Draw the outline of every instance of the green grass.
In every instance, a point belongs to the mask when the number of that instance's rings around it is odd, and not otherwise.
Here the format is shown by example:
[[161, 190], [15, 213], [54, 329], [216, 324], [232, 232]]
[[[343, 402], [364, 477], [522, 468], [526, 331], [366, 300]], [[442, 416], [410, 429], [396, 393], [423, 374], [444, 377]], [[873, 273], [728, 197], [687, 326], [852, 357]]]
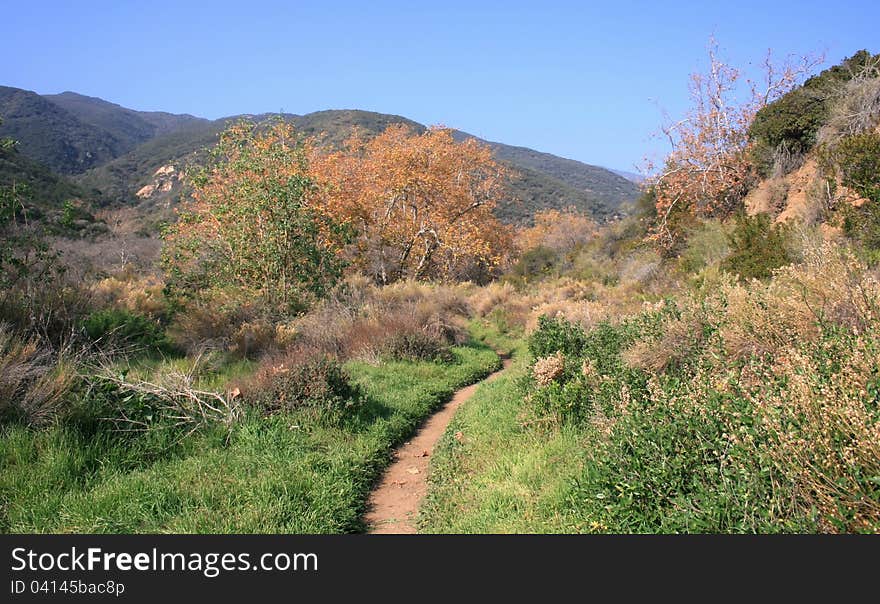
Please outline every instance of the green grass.
[[[579, 516], [572, 516], [571, 485], [582, 472], [587, 452], [579, 430], [564, 426], [557, 430], [544, 430], [524, 413], [523, 391], [519, 382], [528, 369], [528, 356], [524, 344], [519, 343], [512, 366], [498, 379], [480, 386], [474, 396], [463, 404], [435, 449], [429, 476], [429, 491], [420, 511], [420, 531], [430, 533], [562, 533], [590, 531], [592, 527]], [[460, 431], [461, 439], [454, 437]]]
[[490, 348], [477, 344], [452, 349], [456, 360], [450, 364], [395, 362], [376, 366], [352, 362], [347, 365], [355, 381], [363, 386], [368, 399], [356, 415], [334, 425], [316, 422], [296, 413], [268, 418], [248, 417], [227, 434], [221, 430], [201, 432], [181, 440], [170, 431], [124, 434], [109, 432], [106, 422], [83, 418], [38, 433], [20, 426], [6, 426], [0, 433], [0, 530], [5, 532], [312, 533], [356, 532], [363, 529], [361, 517], [370, 488], [389, 461], [392, 448], [407, 438], [433, 409], [450, 397], [455, 389], [479, 379], [498, 367], [499, 359]]

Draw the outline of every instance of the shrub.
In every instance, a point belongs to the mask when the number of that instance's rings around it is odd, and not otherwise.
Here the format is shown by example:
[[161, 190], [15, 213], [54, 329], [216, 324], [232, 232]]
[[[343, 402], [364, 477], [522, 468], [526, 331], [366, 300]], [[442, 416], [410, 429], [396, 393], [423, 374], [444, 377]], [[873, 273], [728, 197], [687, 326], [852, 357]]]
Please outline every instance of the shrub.
[[511, 274], [516, 277], [526, 280], [545, 277], [551, 273], [559, 264], [561, 260], [560, 254], [556, 251], [550, 248], [542, 246], [538, 246], [522, 254], [511, 270]]
[[729, 235], [720, 221], [706, 221], [687, 236], [687, 247], [681, 254], [679, 258], [679, 266], [685, 273], [696, 273], [708, 266], [719, 262], [725, 258], [729, 251]]
[[876, 204], [880, 204], [880, 133], [874, 132], [866, 132], [845, 138], [836, 146], [835, 158], [840, 170], [841, 181], [844, 185], [853, 189], [861, 196]]
[[536, 358], [549, 357], [559, 352], [566, 356], [580, 358], [586, 345], [587, 338], [582, 328], [563, 318], [553, 318], [543, 314], [538, 320], [538, 328], [530, 335], [528, 344], [530, 353]]
[[792, 259], [788, 241], [789, 235], [788, 226], [781, 224], [773, 224], [771, 217], [766, 214], [758, 214], [752, 217], [741, 212], [737, 217], [735, 226], [729, 238], [730, 254], [722, 264], [722, 268], [738, 276], [742, 280], [768, 278], [774, 269], [790, 263]]
[[780, 147], [789, 153], [804, 154], [814, 147], [819, 130], [828, 119], [833, 100], [838, 97], [848, 81], [866, 67], [872, 60], [870, 53], [862, 50], [838, 65], [828, 69], [804, 82], [803, 86], [791, 91], [759, 110], [749, 128], [749, 138], [756, 143], [752, 151], [753, 161], [763, 175], [768, 176], [772, 170], [774, 155]]
[[[608, 427], [599, 431], [579, 495], [586, 501], [602, 501], [593, 511], [616, 531], [825, 531], [838, 532], [880, 530], [877, 477], [880, 416], [877, 411], [877, 309], [880, 290], [876, 280], [852, 254], [827, 244], [807, 251], [803, 263], [778, 269], [769, 282], [739, 283], [731, 280], [683, 297], [673, 312], [662, 312], [645, 322], [624, 356], [649, 376], [640, 389], [639, 376], [606, 366], [607, 375], [593, 384], [592, 423]], [[600, 393], [619, 386], [618, 401], [631, 396], [632, 403], [619, 408], [603, 403]], [[573, 398], [558, 390], [557, 408]], [[629, 318], [620, 325], [636, 325]]]
[[112, 343], [134, 346], [141, 348], [168, 352], [172, 350], [172, 346], [165, 336], [164, 331], [157, 323], [142, 315], [119, 309], [108, 309], [94, 312], [85, 318], [82, 322], [82, 329], [90, 341], [104, 345]]
[[660, 321], [661, 313], [651, 311], [616, 325], [604, 322], [585, 332], [582, 328], [563, 319], [540, 318], [538, 328], [529, 338], [529, 348], [538, 359], [532, 369], [532, 377], [537, 387], [528, 395], [534, 409], [539, 415], [548, 415], [558, 422], [583, 422], [592, 418], [594, 412], [604, 413], [618, 406], [622, 396], [628, 399], [630, 391], [642, 391], [645, 385], [645, 374], [640, 370], [627, 367], [622, 360], [622, 352], [637, 336], [654, 333]]
[[444, 351], [448, 345], [464, 343], [468, 337], [464, 325], [466, 317], [470, 315], [470, 307], [458, 288], [407, 281], [380, 288], [372, 286], [351, 297], [346, 288], [334, 293], [314, 311], [298, 319], [294, 324], [300, 346], [307, 346], [344, 359], [360, 358], [376, 362], [383, 354], [402, 359], [438, 359], [449, 358]]
[[266, 361], [251, 380], [241, 387], [242, 396], [247, 403], [265, 414], [302, 411], [315, 415], [319, 419], [334, 419], [360, 404], [362, 396], [359, 388], [351, 382], [349, 376], [337, 359], [305, 349], [299, 349], [283, 357]]
[[833, 164], [841, 183], [851, 189], [865, 200], [856, 205], [846, 205], [843, 210], [843, 227], [846, 234], [860, 243], [870, 255], [876, 256], [880, 249], [880, 133], [868, 132], [847, 137], [841, 140], [833, 149], [828, 158]]
[[444, 342], [436, 336], [432, 336], [422, 331], [396, 333], [387, 338], [384, 344], [384, 352], [391, 358], [395, 360], [405, 360], [418, 361], [422, 360], [435, 361], [449, 361], [453, 358]]
[[30, 425], [45, 425], [56, 417], [75, 380], [76, 373], [73, 361], [54, 353], [35, 339], [26, 339], [14, 334], [7, 325], [0, 324], [0, 420], [20, 419]]

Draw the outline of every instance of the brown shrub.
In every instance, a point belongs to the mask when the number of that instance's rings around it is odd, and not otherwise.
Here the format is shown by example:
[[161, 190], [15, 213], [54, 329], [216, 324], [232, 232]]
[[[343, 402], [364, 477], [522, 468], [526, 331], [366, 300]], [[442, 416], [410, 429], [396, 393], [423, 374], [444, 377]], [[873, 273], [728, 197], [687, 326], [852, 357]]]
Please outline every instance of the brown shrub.
[[303, 346], [294, 348], [286, 353], [266, 358], [256, 372], [237, 387], [244, 401], [265, 414], [306, 410], [324, 419], [357, 406], [362, 399], [359, 388], [353, 384], [338, 359], [313, 348]]

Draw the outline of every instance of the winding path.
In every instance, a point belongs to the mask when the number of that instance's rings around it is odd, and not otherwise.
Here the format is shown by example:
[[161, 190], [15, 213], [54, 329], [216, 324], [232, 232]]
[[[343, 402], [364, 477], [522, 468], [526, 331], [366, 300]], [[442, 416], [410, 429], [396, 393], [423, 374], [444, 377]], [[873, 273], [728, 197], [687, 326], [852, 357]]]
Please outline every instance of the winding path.
[[394, 459], [370, 495], [365, 520], [370, 534], [413, 534], [417, 533], [416, 518], [419, 506], [428, 489], [426, 481], [429, 461], [436, 443], [443, 434], [459, 406], [471, 397], [479, 386], [498, 377], [510, 364], [510, 359], [504, 358], [502, 368], [481, 381], [458, 390], [453, 398], [427, 419], [414, 436], [395, 451]]

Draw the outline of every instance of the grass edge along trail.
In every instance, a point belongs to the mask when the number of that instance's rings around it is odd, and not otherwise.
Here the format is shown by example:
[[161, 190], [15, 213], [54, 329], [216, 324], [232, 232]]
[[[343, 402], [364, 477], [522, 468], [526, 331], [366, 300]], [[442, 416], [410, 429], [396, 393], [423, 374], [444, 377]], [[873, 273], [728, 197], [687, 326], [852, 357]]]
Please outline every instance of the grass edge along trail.
[[481, 385], [476, 392], [459, 410], [435, 448], [428, 477], [428, 492], [419, 513], [419, 530], [423, 533], [577, 533], [601, 530], [601, 525], [586, 522], [582, 515], [572, 516], [571, 486], [582, 473], [587, 453], [582, 432], [565, 426], [552, 430], [544, 430], [525, 410], [521, 381], [530, 369], [530, 357], [524, 340], [510, 335], [503, 335], [484, 324], [482, 328], [473, 330], [499, 350], [512, 352], [513, 365], [495, 381]]
[[454, 362], [388, 362], [377, 366], [353, 361], [346, 365], [354, 381], [362, 386], [369, 401], [354, 419], [337, 425], [322, 424], [295, 413], [268, 417], [249, 417], [236, 426], [229, 437], [205, 431], [173, 447], [148, 442], [152, 435], [135, 436], [133, 441], [119, 442], [107, 431], [85, 434], [68, 425], [35, 432], [19, 426], [6, 426], [0, 432], [0, 532], [237, 533], [339, 533], [363, 531], [361, 518], [368, 493], [390, 459], [393, 448], [412, 434], [418, 425], [460, 387], [476, 382], [500, 366], [500, 359], [490, 347], [476, 343], [452, 348]]

